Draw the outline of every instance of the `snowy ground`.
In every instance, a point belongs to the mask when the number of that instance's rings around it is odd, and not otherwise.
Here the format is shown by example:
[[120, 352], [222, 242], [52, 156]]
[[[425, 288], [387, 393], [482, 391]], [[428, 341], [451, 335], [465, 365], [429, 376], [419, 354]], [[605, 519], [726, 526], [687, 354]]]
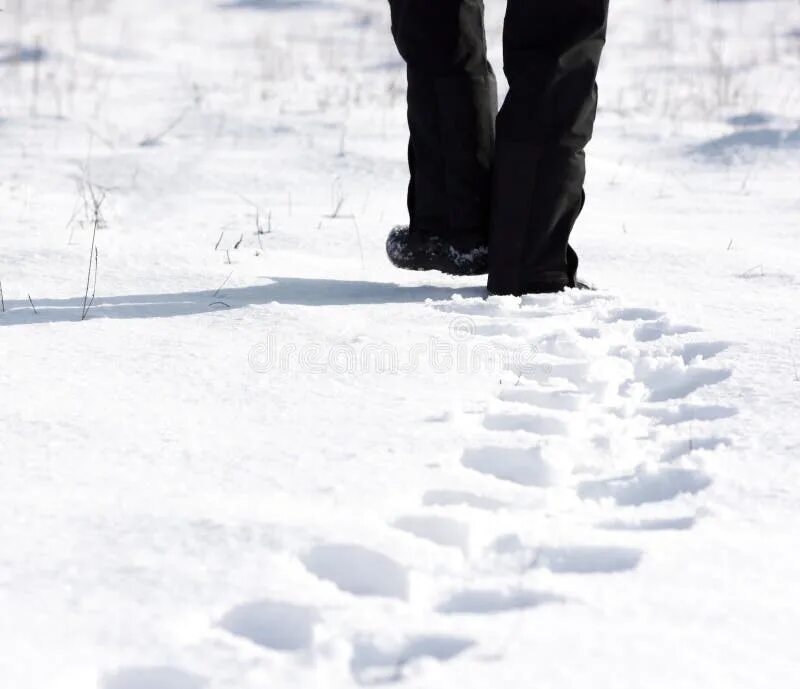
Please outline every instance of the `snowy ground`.
[[[587, 278], [602, 286], [598, 293], [485, 300], [481, 281], [400, 273], [382, 256], [385, 233], [404, 217], [404, 75], [388, 36], [386, 4], [369, 0], [137, 0], [9, 0], [0, 18], [0, 433], [0, 686], [9, 689], [337, 688], [393, 682], [406, 687], [678, 688], [773, 689], [793, 686], [800, 670], [795, 634], [800, 621], [798, 526], [800, 515], [800, 247], [800, 7], [796, 0], [616, 0], [601, 82], [602, 108], [590, 154], [589, 205], [575, 237]], [[100, 202], [95, 301], [81, 322], [93, 231], [92, 191]], [[502, 2], [491, 2], [487, 24], [497, 67]]]

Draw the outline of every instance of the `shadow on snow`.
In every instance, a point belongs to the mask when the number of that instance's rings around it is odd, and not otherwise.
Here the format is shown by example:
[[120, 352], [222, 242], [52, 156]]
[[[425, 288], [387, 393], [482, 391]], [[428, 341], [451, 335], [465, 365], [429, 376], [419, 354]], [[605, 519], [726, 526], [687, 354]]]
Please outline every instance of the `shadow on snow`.
[[[89, 313], [88, 319], [108, 318], [115, 319], [159, 318], [194, 315], [274, 303], [285, 305], [318, 306], [421, 303], [428, 299], [447, 300], [458, 294], [468, 297], [484, 296], [485, 290], [479, 287], [456, 288], [431, 286], [405, 286], [389, 283], [279, 277], [269, 279], [270, 283], [265, 285], [223, 289], [219, 294], [212, 290], [191, 292], [97, 297]], [[38, 315], [25, 300], [6, 301], [6, 313], [0, 313], [0, 326], [80, 321], [84, 297], [62, 299], [33, 299]]]

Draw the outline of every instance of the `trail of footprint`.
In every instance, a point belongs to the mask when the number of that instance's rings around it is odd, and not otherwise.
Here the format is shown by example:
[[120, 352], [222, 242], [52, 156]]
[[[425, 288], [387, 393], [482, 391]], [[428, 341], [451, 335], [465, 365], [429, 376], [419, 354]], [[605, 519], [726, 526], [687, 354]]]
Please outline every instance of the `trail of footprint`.
[[732, 375], [732, 371], [725, 369], [714, 369], [695, 367], [680, 370], [668, 365], [662, 368], [647, 374], [643, 377], [643, 381], [650, 389], [649, 402], [662, 402], [687, 397], [701, 388], [725, 381]]
[[642, 321], [657, 321], [666, 315], [662, 312], [647, 308], [620, 308], [612, 311], [606, 320], [608, 323]]
[[726, 350], [730, 347], [730, 343], [721, 341], [715, 342], [706, 342], [684, 343], [674, 352], [682, 357], [686, 365], [690, 365], [694, 360], [708, 360], [713, 358]]
[[574, 547], [544, 547], [539, 549], [531, 566], [538, 568], [544, 568], [554, 573], [564, 574], [568, 573], [581, 574], [607, 574], [627, 571], [635, 569], [641, 561], [643, 552], [634, 548], [595, 546], [576, 546]]
[[584, 499], [595, 499], [612, 498], [620, 506], [639, 506], [645, 504], [671, 500], [682, 494], [696, 494], [708, 488], [712, 482], [709, 476], [700, 470], [673, 468], [661, 469], [654, 473], [642, 471], [629, 478], [583, 482], [578, 489], [579, 496]]
[[496, 413], [487, 415], [484, 419], [483, 425], [487, 430], [500, 431], [522, 431], [539, 435], [566, 435], [570, 432], [566, 421], [558, 417], [532, 413], [530, 414]]
[[634, 332], [634, 336], [637, 341], [642, 343], [653, 342], [667, 336], [695, 333], [701, 331], [693, 326], [672, 324], [666, 317], [654, 322], [645, 322], [635, 328]]
[[532, 387], [517, 386], [512, 388], [502, 390], [498, 396], [501, 401], [515, 403], [520, 403], [552, 410], [577, 411], [586, 407], [591, 400], [591, 395], [582, 392], [571, 390], [538, 388]]
[[207, 681], [201, 677], [170, 666], [156, 666], [154, 667], [138, 667], [124, 668], [104, 677], [101, 683], [102, 689], [201, 689], [207, 685]]
[[679, 407], [670, 409], [648, 409], [642, 410], [642, 414], [655, 419], [662, 425], [673, 426], [689, 422], [716, 421], [736, 416], [738, 412], [737, 408], [711, 404], [704, 405], [682, 403]]
[[232, 609], [220, 620], [219, 626], [236, 635], [265, 648], [281, 651], [296, 651], [310, 648], [313, 644], [315, 626], [320, 620], [320, 615], [315, 608], [270, 600], [262, 600], [243, 604]]
[[384, 649], [369, 641], [359, 641], [355, 644], [351, 666], [351, 671], [355, 680], [361, 684], [370, 685], [398, 682], [402, 679], [406, 666], [421, 659], [430, 659], [442, 662], [450, 661], [476, 644], [473, 640], [463, 637], [440, 635], [426, 635], [409, 638], [401, 647], [393, 649]]
[[463, 491], [441, 490], [431, 490], [424, 494], [422, 502], [424, 506], [457, 506], [462, 505], [478, 509], [490, 511], [495, 511], [509, 506], [505, 502], [491, 498]]
[[645, 532], [654, 531], [680, 531], [689, 530], [693, 528], [697, 522], [697, 518], [693, 515], [688, 517], [683, 517], [656, 519], [645, 519], [633, 522], [617, 521], [604, 522], [598, 525], [598, 528], [613, 531], [641, 531]]
[[465, 450], [461, 463], [467, 468], [507, 481], [526, 486], [546, 487], [559, 484], [572, 472], [572, 465], [565, 460], [560, 464], [545, 457], [541, 446], [523, 448], [503, 447], [483, 447]]
[[665, 462], [672, 462], [679, 458], [700, 450], [706, 450], [711, 451], [730, 446], [732, 442], [729, 438], [721, 437], [706, 437], [702, 438], [693, 438], [675, 443], [669, 448], [662, 453], [661, 459]]
[[469, 554], [470, 546], [470, 529], [468, 525], [456, 519], [435, 515], [425, 515], [423, 516], [408, 516], [397, 519], [394, 523], [394, 527], [418, 537], [442, 546], [459, 548], [464, 554]]
[[437, 611], [447, 615], [459, 614], [471, 614], [488, 615], [535, 608], [546, 604], [559, 603], [565, 602], [566, 598], [553, 594], [544, 592], [525, 590], [502, 591], [487, 589], [468, 589], [455, 593], [437, 607]]
[[306, 568], [317, 577], [331, 582], [341, 590], [359, 596], [375, 596], [406, 600], [409, 592], [409, 582], [407, 569], [387, 556], [360, 545], [350, 544], [327, 544], [314, 547], [301, 558]]

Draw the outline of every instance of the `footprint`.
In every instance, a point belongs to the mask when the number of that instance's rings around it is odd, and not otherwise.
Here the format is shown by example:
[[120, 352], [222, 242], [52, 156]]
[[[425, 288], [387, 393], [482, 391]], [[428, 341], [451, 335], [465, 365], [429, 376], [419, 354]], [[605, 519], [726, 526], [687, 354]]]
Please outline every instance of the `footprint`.
[[644, 343], [656, 341], [666, 336], [695, 333], [701, 330], [692, 326], [672, 324], [667, 318], [662, 318], [657, 321], [644, 323], [636, 327], [634, 334], [636, 341]]
[[712, 482], [709, 476], [702, 471], [689, 469], [669, 468], [652, 473], [642, 470], [630, 478], [587, 482], [580, 485], [578, 491], [580, 497], [584, 499], [594, 499], [613, 498], [619, 506], [634, 506], [671, 500], [682, 494], [696, 494], [708, 488]]
[[635, 522], [614, 521], [598, 524], [598, 528], [614, 531], [677, 531], [690, 530], [695, 526], [697, 519], [693, 516], [684, 517], [657, 519], [648, 519]]
[[733, 374], [729, 369], [710, 369], [693, 367], [682, 370], [677, 370], [672, 367], [666, 367], [646, 374], [644, 382], [651, 390], [648, 400], [652, 402], [662, 402], [687, 397], [697, 390], [703, 387], [716, 384], [726, 380]]
[[730, 418], [737, 415], [739, 411], [735, 408], [716, 405], [699, 405], [683, 403], [676, 409], [656, 409], [642, 410], [643, 415], [656, 419], [661, 425], [677, 425], [688, 422], [712, 421]]
[[331, 582], [341, 590], [359, 596], [374, 596], [407, 600], [409, 584], [407, 570], [397, 562], [387, 556], [359, 545], [343, 544], [330, 544], [313, 547], [301, 560], [310, 572], [320, 578]]
[[612, 323], [622, 321], [649, 321], [658, 320], [666, 315], [661, 312], [646, 308], [626, 308], [614, 310], [610, 313], [607, 322]]
[[359, 642], [355, 644], [351, 666], [351, 672], [358, 683], [371, 685], [397, 682], [401, 680], [406, 666], [421, 659], [430, 659], [441, 662], [450, 661], [474, 645], [474, 641], [461, 637], [438, 635], [426, 635], [409, 639], [402, 647], [392, 650], [383, 649], [369, 642]]
[[633, 570], [638, 566], [642, 558], [642, 551], [632, 548], [596, 546], [581, 546], [577, 547], [544, 547], [539, 549], [532, 565], [536, 568], [544, 568], [554, 573], [571, 573], [582, 574], [613, 573]]
[[478, 509], [490, 511], [495, 511], [508, 506], [507, 504], [501, 501], [467, 492], [459, 491], [437, 490], [425, 492], [422, 502], [426, 506], [455, 506], [462, 505]]
[[569, 381], [580, 382], [585, 381], [592, 371], [592, 362], [584, 359], [565, 359], [548, 356], [539, 356], [533, 364], [522, 371], [524, 380], [541, 380], [545, 378], [552, 378], [565, 379]]
[[730, 347], [730, 343], [719, 341], [717, 342], [709, 342], [687, 343], [683, 345], [675, 352], [683, 358], [685, 364], [689, 365], [697, 359], [706, 360], [710, 359], [725, 351]]
[[437, 607], [438, 612], [446, 614], [478, 614], [482, 615], [497, 614], [517, 610], [531, 609], [545, 604], [564, 602], [564, 598], [554, 594], [525, 590], [505, 591], [470, 589], [455, 594]]
[[474, 325], [474, 335], [490, 337], [504, 336], [513, 337], [526, 337], [529, 333], [527, 329], [517, 324], [500, 322], [489, 322], [489, 323]]
[[314, 608], [269, 600], [262, 600], [241, 605], [228, 612], [222, 619], [218, 625], [235, 635], [245, 638], [262, 647], [282, 651], [295, 651], [310, 648], [314, 640], [314, 627], [320, 620], [319, 614]]
[[541, 435], [566, 435], [569, 431], [566, 423], [561, 418], [536, 414], [488, 414], [484, 420], [484, 426], [487, 430], [500, 431], [521, 431]]
[[399, 529], [415, 536], [432, 542], [438, 545], [458, 548], [465, 554], [469, 553], [470, 541], [470, 530], [468, 525], [458, 520], [436, 515], [428, 516], [407, 516], [396, 520], [393, 525]]
[[123, 668], [104, 678], [101, 685], [103, 689], [200, 689], [207, 685], [207, 681], [201, 677], [170, 666], [157, 666], [153, 667]]
[[693, 438], [675, 443], [672, 447], [663, 452], [661, 458], [665, 462], [670, 462], [699, 450], [707, 450], [711, 451], [725, 447], [729, 447], [732, 443], [730, 439], [722, 437], [708, 437], [704, 438]]
[[586, 407], [590, 400], [590, 396], [576, 391], [567, 390], [515, 387], [501, 391], [498, 397], [501, 401], [526, 404], [552, 410], [577, 411]]
[[527, 448], [485, 447], [465, 450], [462, 460], [464, 467], [504, 480], [526, 486], [551, 486], [560, 482], [571, 472], [572, 466], [565, 461], [562, 466], [545, 459], [541, 447], [536, 446]]

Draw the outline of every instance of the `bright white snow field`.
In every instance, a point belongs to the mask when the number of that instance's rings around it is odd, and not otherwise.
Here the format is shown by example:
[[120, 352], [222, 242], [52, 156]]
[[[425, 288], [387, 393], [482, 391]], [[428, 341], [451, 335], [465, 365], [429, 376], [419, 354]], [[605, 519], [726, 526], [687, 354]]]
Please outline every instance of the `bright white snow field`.
[[[383, 242], [391, 225], [405, 221], [405, 77], [388, 32], [388, 5], [378, 0], [7, 0], [0, 16], [0, 625], [0, 689], [331, 689], [386, 684], [423, 689], [785, 689], [798, 686], [800, 606], [800, 8], [797, 0], [612, 0], [611, 32], [600, 81], [602, 105], [589, 155], [588, 205], [574, 236], [587, 277], [601, 290], [542, 297], [484, 299], [483, 280], [398, 272], [384, 259]], [[487, 28], [498, 69], [503, 1], [489, 0]]]

